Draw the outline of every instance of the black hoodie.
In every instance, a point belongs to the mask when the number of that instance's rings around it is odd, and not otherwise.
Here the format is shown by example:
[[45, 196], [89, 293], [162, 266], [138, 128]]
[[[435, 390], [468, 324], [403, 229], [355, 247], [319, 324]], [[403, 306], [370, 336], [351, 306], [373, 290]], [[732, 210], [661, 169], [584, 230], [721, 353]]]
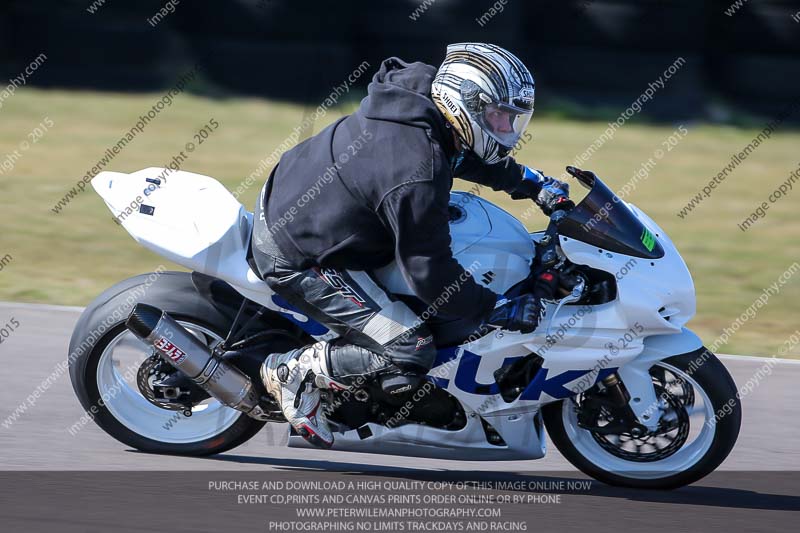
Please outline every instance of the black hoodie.
[[[447, 122], [431, 99], [431, 84], [437, 68], [419, 62], [408, 64], [395, 57], [384, 61], [368, 87], [368, 94], [354, 113], [340, 120], [283, 154], [269, 181], [265, 195], [265, 220], [284, 256], [299, 269], [315, 266], [354, 270], [376, 269], [396, 260], [406, 281], [425, 304], [431, 304], [441, 296], [448, 301], [435, 310], [446, 315], [477, 320], [485, 318], [495, 305], [496, 296], [492, 291], [477, 284], [451, 255], [448, 206], [453, 177], [452, 163], [456, 156], [453, 135]], [[459, 177], [511, 193], [522, 177], [520, 167], [510, 157], [502, 164], [487, 166], [468, 158], [455, 169]]]

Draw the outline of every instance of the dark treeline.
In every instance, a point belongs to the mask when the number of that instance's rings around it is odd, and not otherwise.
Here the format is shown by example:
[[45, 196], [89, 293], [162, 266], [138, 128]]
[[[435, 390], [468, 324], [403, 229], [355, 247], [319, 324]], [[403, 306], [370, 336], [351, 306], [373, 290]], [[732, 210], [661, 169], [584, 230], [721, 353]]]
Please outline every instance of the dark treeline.
[[714, 116], [723, 108], [763, 114], [774, 114], [800, 96], [800, 6], [796, 0], [741, 0], [741, 7], [733, 0], [381, 0], [37, 0], [4, 0], [0, 9], [0, 77], [12, 78], [42, 52], [48, 60], [29, 81], [31, 85], [139, 91], [166, 88], [185, 65], [199, 63], [209, 86], [219, 94], [245, 94], [315, 103], [365, 61], [371, 65], [370, 74], [359, 77], [355, 85], [363, 88], [381, 59], [394, 54], [404, 59], [439, 63], [447, 43], [473, 40], [493, 42], [516, 52], [533, 70], [538, 83], [537, 105], [557, 109], [574, 103], [588, 108], [628, 106], [680, 56], [686, 61], [643, 111], [652, 118], [668, 120]]

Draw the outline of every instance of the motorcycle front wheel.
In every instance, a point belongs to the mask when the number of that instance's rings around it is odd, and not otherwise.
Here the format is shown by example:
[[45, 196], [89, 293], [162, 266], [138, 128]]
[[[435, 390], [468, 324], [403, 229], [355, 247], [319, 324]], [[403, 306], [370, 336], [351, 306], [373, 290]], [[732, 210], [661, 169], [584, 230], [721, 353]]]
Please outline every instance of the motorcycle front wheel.
[[728, 371], [715, 355], [703, 348], [695, 352], [671, 357], [654, 364], [650, 371], [657, 394], [662, 423], [656, 431], [640, 435], [633, 431], [606, 432], [587, 429], [578, 424], [583, 395], [548, 404], [543, 409], [543, 418], [549, 435], [558, 449], [572, 465], [593, 478], [611, 485], [652, 489], [673, 489], [695, 482], [715, 470], [729, 454], [737, 440], [741, 422], [741, 406], [736, 386]]

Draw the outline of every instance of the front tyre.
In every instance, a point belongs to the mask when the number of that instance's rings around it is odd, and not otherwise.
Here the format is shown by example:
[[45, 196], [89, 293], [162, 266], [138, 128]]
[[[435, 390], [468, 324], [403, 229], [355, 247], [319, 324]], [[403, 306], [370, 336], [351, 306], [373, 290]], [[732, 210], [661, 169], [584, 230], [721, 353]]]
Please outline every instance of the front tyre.
[[163, 409], [146, 399], [141, 390], [141, 368], [153, 351], [126, 329], [124, 322], [135, 303], [146, 303], [165, 310], [200, 340], [210, 345], [220, 341], [230, 328], [230, 320], [224, 316], [197, 292], [189, 273], [167, 272], [138, 276], [125, 281], [106, 291], [86, 309], [77, 324], [70, 343], [70, 376], [74, 390], [87, 414], [69, 429], [74, 434], [91, 420], [120, 442], [144, 452], [198, 456], [220, 453], [238, 446], [256, 434], [265, 424], [210, 398], [193, 407], [191, 417], [186, 417], [181, 411]]
[[672, 489], [695, 482], [715, 470], [729, 454], [737, 440], [741, 422], [741, 407], [735, 384], [727, 370], [715, 355], [703, 348], [695, 352], [672, 357], [656, 363], [650, 370], [659, 401], [659, 409], [665, 422], [662, 430], [652, 435], [634, 435], [626, 431], [610, 434], [585, 429], [577, 423], [583, 395], [546, 405], [543, 409], [543, 418], [549, 434], [555, 445], [571, 464], [593, 478], [612, 485], [653, 489]]

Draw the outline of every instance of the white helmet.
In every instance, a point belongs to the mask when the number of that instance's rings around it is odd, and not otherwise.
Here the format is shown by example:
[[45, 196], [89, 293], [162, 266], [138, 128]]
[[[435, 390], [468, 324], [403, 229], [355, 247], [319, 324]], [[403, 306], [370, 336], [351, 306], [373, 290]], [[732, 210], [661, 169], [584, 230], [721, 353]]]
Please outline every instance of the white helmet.
[[454, 128], [462, 143], [488, 164], [496, 163], [506, 157], [520, 139], [532, 116], [534, 103], [534, 83], [533, 76], [520, 60], [503, 48], [491, 44], [471, 43], [461, 43], [448, 45], [446, 56], [432, 83], [432, 100]]

